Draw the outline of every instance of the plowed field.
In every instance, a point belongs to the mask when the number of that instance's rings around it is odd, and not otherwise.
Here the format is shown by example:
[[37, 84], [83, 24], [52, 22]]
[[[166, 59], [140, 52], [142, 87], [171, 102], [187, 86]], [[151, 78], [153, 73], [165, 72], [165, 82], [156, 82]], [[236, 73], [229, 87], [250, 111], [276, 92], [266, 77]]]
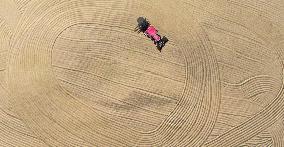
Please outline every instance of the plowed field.
[[[267, 146], [284, 147], [284, 11], [284, 0], [278, 0], [154, 0], [0, 0], [0, 146], [15, 146], [22, 147], [41, 146], [97, 146], [102, 147], [119, 146], [154, 146], [185, 147], [206, 146], [218, 147], [237, 146]], [[169, 41], [160, 53], [152, 41], [141, 33], [133, 32], [137, 24], [136, 19], [141, 16], [146, 17], [159, 31], [162, 36], [166, 35]]]

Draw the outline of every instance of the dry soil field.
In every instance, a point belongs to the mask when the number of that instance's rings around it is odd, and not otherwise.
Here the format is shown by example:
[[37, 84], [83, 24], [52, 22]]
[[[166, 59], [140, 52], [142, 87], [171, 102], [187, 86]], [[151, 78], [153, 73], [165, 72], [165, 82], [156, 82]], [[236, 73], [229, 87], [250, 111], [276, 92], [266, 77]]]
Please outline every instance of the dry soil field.
[[[122, 146], [157, 146], [182, 147], [209, 146], [216, 147], [239, 146], [267, 146], [284, 147], [284, 12], [284, 0], [135, 0], [0, 0], [0, 146], [38, 147], [53, 146], [97, 146], [101, 147]], [[139, 16], [147, 17], [152, 24], [156, 26], [161, 34], [168, 37], [169, 41], [160, 53], [148, 38], [133, 31]]]

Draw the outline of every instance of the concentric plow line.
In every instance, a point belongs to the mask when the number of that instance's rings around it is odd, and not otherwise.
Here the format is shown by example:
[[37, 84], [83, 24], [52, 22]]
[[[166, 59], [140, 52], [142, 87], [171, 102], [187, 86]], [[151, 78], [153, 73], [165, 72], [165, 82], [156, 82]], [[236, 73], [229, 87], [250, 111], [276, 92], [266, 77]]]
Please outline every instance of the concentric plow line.
[[[240, 146], [244, 145], [279, 146], [283, 145], [283, 116], [284, 112], [283, 85], [283, 24], [284, 3], [280, 0], [264, 1], [251, 0], [247, 1], [226, 0], [216, 1], [186, 0], [181, 1], [159, 0], [151, 1], [123, 0], [2, 0], [0, 4], [0, 141], [0, 146], [193, 146]], [[150, 39], [133, 31], [140, 16], [146, 17], [169, 41], [160, 53]]]

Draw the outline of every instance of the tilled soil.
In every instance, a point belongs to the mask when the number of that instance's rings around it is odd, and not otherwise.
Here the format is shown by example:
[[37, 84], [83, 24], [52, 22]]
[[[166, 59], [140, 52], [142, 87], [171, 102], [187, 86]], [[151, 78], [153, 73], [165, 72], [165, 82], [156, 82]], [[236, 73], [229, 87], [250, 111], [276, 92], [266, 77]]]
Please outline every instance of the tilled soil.
[[[284, 89], [283, 85], [284, 51], [284, 0], [210, 0], [183, 0], [179, 1], [163, 0], [148, 1], [124, 0], [1, 0], [0, 7], [0, 146], [41, 146], [150, 146], [186, 146], [190, 147], [199, 146], [225, 147], [230, 146], [284, 146]], [[146, 17], [158, 30], [161, 35], [170, 39], [160, 53], [150, 39], [133, 31], [137, 24], [136, 19], [141, 16]]]

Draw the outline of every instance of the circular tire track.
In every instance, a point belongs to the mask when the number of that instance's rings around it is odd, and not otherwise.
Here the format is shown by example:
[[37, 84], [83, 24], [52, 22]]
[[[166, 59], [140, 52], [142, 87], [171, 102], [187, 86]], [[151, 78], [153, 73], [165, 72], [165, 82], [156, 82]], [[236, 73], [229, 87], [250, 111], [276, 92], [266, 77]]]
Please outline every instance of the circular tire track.
[[[122, 24], [124, 19], [129, 19], [124, 10], [129, 8], [133, 2], [116, 1], [103, 2], [97, 1], [77, 1], [65, 2], [56, 4], [56, 2], [45, 1], [43, 2], [36, 2], [30, 7], [35, 9], [29, 9], [23, 15], [21, 22], [13, 39], [13, 55], [10, 61], [9, 76], [16, 80], [10, 80], [10, 89], [13, 89], [14, 96], [18, 97], [14, 102], [22, 107], [15, 107], [16, 111], [20, 114], [34, 132], [42, 137], [48, 144], [53, 145], [65, 144], [66, 145], [86, 143], [97, 145], [167, 145], [188, 144], [188, 138], [192, 138], [193, 144], [199, 144], [205, 141], [204, 134], [212, 129], [217, 113], [218, 100], [212, 99], [218, 97], [219, 93], [214, 90], [217, 86], [217, 81], [218, 75], [214, 63], [214, 59], [209, 55], [210, 44], [202, 32], [195, 32], [194, 36], [185, 44], [180, 43], [180, 48], [185, 54], [185, 58], [193, 58], [197, 60], [192, 68], [187, 61], [187, 76], [186, 87], [182, 98], [174, 110], [160, 125], [156, 130], [144, 133], [140, 133], [126, 126], [117, 123], [99, 114], [96, 109], [84, 104], [78, 99], [65, 92], [57, 81], [51, 69], [51, 50], [58, 33], [71, 25], [82, 23], [100, 22], [114, 26], [125, 26], [125, 28], [131, 28], [130, 24]], [[196, 133], [192, 136], [185, 134], [184, 130], [191, 130]], [[190, 44], [195, 56], [189, 56], [192, 52], [186, 48]], [[203, 127], [195, 128], [199, 122], [208, 127]], [[114, 18], [119, 18], [120, 22], [112, 22]], [[29, 17], [36, 12], [38, 17]], [[22, 89], [23, 85], [26, 90], [14, 90], [17, 89]], [[199, 54], [204, 54], [200, 60]], [[175, 138], [182, 142], [173, 141]], [[181, 129], [175, 130], [176, 127], [181, 127]], [[177, 125], [170, 126], [172, 122]], [[190, 88], [196, 88], [197, 92]], [[29, 75], [24, 78], [21, 77], [25, 75]], [[20, 82], [26, 84], [15, 84]], [[197, 82], [201, 79], [202, 83]]]
[[[38, 1], [34, 0], [29, 2], [25, 7], [10, 43], [11, 47], [8, 62], [8, 88], [11, 93], [11, 107], [29, 128], [42, 140], [48, 145], [55, 146], [202, 146], [213, 130], [218, 114], [221, 96], [220, 89], [219, 67], [209, 38], [194, 16], [195, 10], [187, 10], [183, 2], [169, 2], [165, 5], [161, 6], [164, 1], [156, 1], [150, 4], [145, 2], [121, 0], [117, 1], [112, 0], [106, 1], [79, 0], [65, 1]], [[246, 122], [209, 142], [204, 146], [224, 146], [239, 145], [274, 123], [283, 113], [281, 109], [283, 105], [281, 100], [282, 94], [282, 89], [276, 99], [263, 110]], [[70, 48], [66, 42], [61, 46], [58, 37], [68, 29], [80, 24], [96, 25], [94, 32], [104, 32], [93, 36], [110, 33], [104, 37], [110, 37], [107, 41], [103, 39], [98, 42], [94, 41], [91, 46], [98, 47], [96, 53], [102, 57], [106, 57], [119, 59], [119, 66], [101, 62], [81, 53], [73, 58], [68, 55], [71, 51], [60, 52], [61, 48]], [[154, 48], [144, 48], [151, 45], [146, 38], [126, 32], [130, 32], [129, 28], [133, 28], [137, 16], [145, 16], [171, 39], [165, 50], [166, 57], [155, 53]], [[119, 57], [120, 53], [136, 49], [141, 50], [134, 52], [141, 56], [135, 56], [140, 63], [145, 53], [145, 65], [134, 69], [147, 71], [150, 76], [146, 76], [140, 81], [132, 68], [127, 68], [134, 59], [128, 60], [124, 57]], [[84, 28], [70, 35], [71, 39], [77, 37], [79, 47], [85, 35], [79, 34], [86, 29]], [[112, 35], [117, 34], [129, 36], [125, 42], [119, 39], [114, 42], [110, 42]], [[161, 83], [176, 83], [173, 81], [180, 81], [173, 89], [166, 85], [160, 89], [152, 86]], [[110, 99], [115, 100], [117, 105], [111, 103], [111, 107], [115, 106], [116, 110], [102, 108], [95, 104], [99, 102], [105, 106], [110, 105]], [[67, 65], [67, 71], [71, 67], [79, 67], [71, 72], [60, 71], [54, 66]], [[94, 76], [104, 79], [109, 86], [99, 85], [100, 80]], [[157, 73], [161, 69], [178, 76], [173, 78], [171, 74]], [[156, 104], [158, 105], [148, 106], [159, 98], [164, 98]], [[172, 63], [180, 66], [179, 70], [173, 70]], [[62, 76], [69, 83], [69, 87], [62, 83]], [[182, 52], [181, 55], [171, 56], [170, 50], [174, 53]], [[156, 70], [150, 63], [159, 63]], [[97, 82], [98, 87], [88, 84], [92, 82]], [[96, 66], [89, 68], [91, 60]], [[159, 107], [161, 103], [167, 103], [164, 108]], [[95, 97], [98, 101], [94, 103], [91, 97]], [[132, 45], [132, 41], [138, 41], [137, 45]], [[110, 30], [102, 30], [108, 25]], [[144, 76], [144, 71], [140, 73], [140, 78]], [[140, 103], [141, 98], [148, 101]], [[111, 55], [112, 51], [119, 56]], [[126, 67], [121, 63], [128, 63]], [[81, 72], [88, 73], [82, 76]], [[109, 52], [107, 48], [113, 48]], [[109, 85], [114, 87], [112, 91]], [[155, 62], [150, 58], [157, 59]], [[112, 86], [116, 84], [120, 86]]]

